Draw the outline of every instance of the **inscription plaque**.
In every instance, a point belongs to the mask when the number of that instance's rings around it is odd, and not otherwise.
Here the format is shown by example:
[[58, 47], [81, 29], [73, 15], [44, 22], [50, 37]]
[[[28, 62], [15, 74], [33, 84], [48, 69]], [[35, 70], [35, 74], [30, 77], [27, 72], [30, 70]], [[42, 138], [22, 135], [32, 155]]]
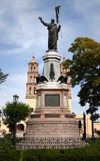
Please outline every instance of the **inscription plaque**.
[[46, 94], [45, 97], [45, 106], [60, 106], [60, 95], [58, 94]]
[[60, 116], [60, 114], [45, 114], [45, 118], [59, 118]]

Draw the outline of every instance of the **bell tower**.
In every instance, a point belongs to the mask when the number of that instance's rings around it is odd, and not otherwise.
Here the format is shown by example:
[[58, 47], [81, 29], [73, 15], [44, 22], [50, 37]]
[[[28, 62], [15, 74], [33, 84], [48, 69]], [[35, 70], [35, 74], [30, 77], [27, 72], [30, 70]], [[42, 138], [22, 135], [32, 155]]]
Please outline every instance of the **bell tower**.
[[36, 80], [36, 76], [37, 78], [39, 74], [38, 73], [38, 64], [35, 59], [35, 55], [34, 57], [33, 55], [32, 60], [28, 65], [27, 81], [26, 86], [26, 104], [27, 104], [31, 107], [33, 112], [34, 112], [35, 107], [36, 103], [36, 96], [37, 98], [36, 89], [37, 85]]

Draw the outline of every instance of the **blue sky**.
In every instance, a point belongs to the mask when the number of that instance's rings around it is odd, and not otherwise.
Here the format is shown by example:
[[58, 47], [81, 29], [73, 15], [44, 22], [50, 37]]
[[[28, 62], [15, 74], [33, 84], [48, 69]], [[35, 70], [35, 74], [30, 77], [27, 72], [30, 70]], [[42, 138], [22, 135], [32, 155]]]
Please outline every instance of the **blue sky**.
[[[68, 52], [68, 49], [76, 37], [88, 37], [93, 39], [98, 42], [100, 42], [100, 0], [0, 0], [0, 58], [0, 67], [4, 73], [9, 73], [9, 77], [7, 79], [5, 83], [0, 86], [0, 110], [4, 106], [7, 101], [12, 101], [12, 97], [15, 93], [19, 95], [19, 101], [25, 102], [26, 85], [27, 79], [28, 63], [30, 62], [33, 55], [36, 57], [36, 60], [39, 64], [39, 72], [42, 73], [43, 63], [42, 57], [45, 53], [47, 49], [47, 45], [48, 33], [46, 28], [40, 22], [38, 18], [40, 15], [44, 21], [49, 22], [51, 18], [55, 18], [55, 12], [54, 7], [57, 5], [61, 5], [60, 12], [60, 22], [61, 26], [62, 38], [59, 32], [58, 50], [59, 54], [67, 58], [71, 58], [72, 54]], [[83, 108], [79, 104], [77, 95], [79, 90], [78, 86], [72, 89], [72, 111], [76, 113], [82, 113], [88, 106]]]

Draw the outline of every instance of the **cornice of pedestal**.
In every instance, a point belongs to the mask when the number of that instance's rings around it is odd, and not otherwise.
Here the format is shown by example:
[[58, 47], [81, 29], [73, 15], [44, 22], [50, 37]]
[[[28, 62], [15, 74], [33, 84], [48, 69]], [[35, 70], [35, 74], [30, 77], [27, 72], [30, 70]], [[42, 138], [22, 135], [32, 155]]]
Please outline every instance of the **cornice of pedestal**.
[[44, 82], [46, 83], [42, 83], [38, 84], [37, 89], [37, 90], [40, 89], [45, 89], [50, 90], [48, 89], [53, 89], [60, 90], [58, 89], [62, 90], [61, 89], [65, 90], [63, 89], [68, 90], [68, 88], [67, 84], [62, 83], [64, 84], [62, 84], [58, 82]]
[[43, 55], [43, 60], [48, 59], [58, 59], [60, 61], [61, 57], [58, 53], [58, 52], [53, 50], [50, 50], [46, 51], [46, 52], [44, 56]]

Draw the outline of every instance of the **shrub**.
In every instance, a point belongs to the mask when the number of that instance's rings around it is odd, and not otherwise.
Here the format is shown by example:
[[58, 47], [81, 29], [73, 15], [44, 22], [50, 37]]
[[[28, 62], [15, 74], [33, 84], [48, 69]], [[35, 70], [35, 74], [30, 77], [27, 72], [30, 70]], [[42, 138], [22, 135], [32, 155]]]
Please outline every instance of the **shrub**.
[[39, 161], [38, 158], [34, 155], [34, 151], [32, 150], [26, 150], [25, 152], [24, 150], [23, 157], [23, 161]]
[[7, 148], [9, 144], [6, 144], [6, 148], [2, 149], [0, 149], [0, 161], [70, 161], [100, 161], [100, 138], [93, 141], [90, 139], [87, 140], [88, 143], [90, 143], [86, 146], [82, 148], [64, 149], [34, 149], [19, 151], [15, 149], [7, 149]]
[[14, 149], [6, 150], [2, 149], [2, 151], [0, 148], [0, 161], [19, 161], [19, 160], [21, 156], [20, 155], [20, 151]]
[[11, 149], [15, 147], [12, 145], [12, 140], [7, 138], [3, 138], [1, 139], [0, 140], [0, 149]]
[[68, 160], [73, 161], [92, 161], [90, 160], [95, 161], [99, 161], [100, 155], [100, 151], [98, 149], [89, 147], [83, 147], [85, 148], [69, 149], [43, 149], [27, 150], [23, 151], [23, 161], [35, 161], [33, 160], [38, 161], [70, 161]]

